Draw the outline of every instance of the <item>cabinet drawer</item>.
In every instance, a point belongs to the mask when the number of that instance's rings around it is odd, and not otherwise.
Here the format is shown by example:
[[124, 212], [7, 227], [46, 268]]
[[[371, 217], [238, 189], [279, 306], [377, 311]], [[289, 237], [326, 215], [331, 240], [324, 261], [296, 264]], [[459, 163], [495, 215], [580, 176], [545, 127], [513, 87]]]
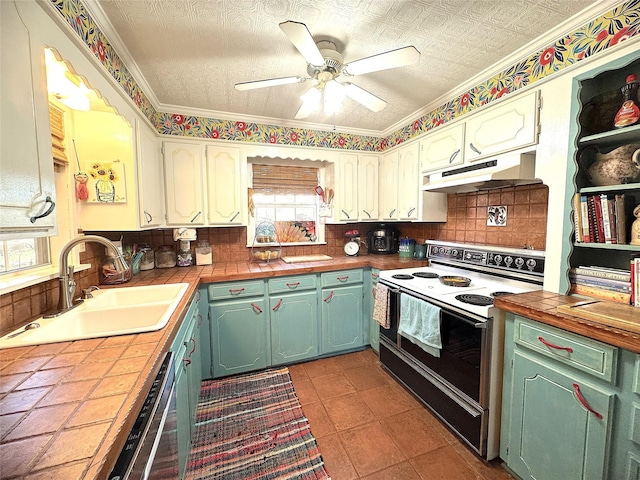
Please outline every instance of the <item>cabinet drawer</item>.
[[260, 280], [258, 281], [249, 281], [229, 283], [212, 284], [208, 288], [210, 301], [225, 299], [264, 295], [264, 281]]
[[321, 280], [322, 287], [329, 287], [349, 284], [360, 283], [363, 281], [363, 273], [362, 269], [354, 269], [350, 270], [345, 270], [322, 273]]
[[268, 289], [269, 293], [281, 293], [305, 290], [315, 289], [317, 284], [316, 275], [303, 275], [299, 276], [269, 279], [268, 284]]
[[594, 376], [612, 383], [615, 382], [618, 348], [578, 335], [574, 334], [546, 325], [520, 317], [516, 317], [514, 339], [516, 344], [533, 350], [546, 356]]

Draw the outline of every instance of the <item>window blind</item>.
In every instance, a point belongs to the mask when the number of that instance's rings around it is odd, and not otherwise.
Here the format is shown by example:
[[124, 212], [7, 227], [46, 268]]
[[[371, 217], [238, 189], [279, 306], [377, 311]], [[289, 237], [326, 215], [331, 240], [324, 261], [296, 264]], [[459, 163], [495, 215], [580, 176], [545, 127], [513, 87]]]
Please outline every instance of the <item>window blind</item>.
[[253, 180], [253, 189], [255, 193], [274, 194], [313, 194], [318, 183], [318, 168], [293, 166], [252, 164]]
[[54, 166], [66, 166], [68, 163], [65, 146], [64, 121], [64, 111], [49, 102], [50, 125], [53, 159]]

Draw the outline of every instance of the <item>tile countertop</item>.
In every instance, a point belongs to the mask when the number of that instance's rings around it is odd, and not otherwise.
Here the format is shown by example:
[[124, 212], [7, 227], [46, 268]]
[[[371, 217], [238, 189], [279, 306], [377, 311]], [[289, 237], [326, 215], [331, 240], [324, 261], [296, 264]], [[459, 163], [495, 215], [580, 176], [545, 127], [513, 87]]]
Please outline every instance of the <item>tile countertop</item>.
[[362, 255], [354, 257], [338, 257], [327, 261], [287, 264], [280, 260], [269, 263], [232, 262], [203, 266], [151, 270], [138, 274], [129, 283], [116, 287], [187, 282], [190, 286], [166, 327], [156, 332], [0, 350], [0, 479], [22, 478], [37, 479], [62, 478], [69, 480], [106, 478], [122, 447], [149, 390], [152, 382], [200, 283], [208, 283], [273, 277], [356, 268], [371, 267], [390, 269], [428, 265], [424, 260], [400, 260], [397, 255], [387, 256]]
[[[601, 323], [557, 312], [556, 308], [561, 305], [583, 302], [585, 298], [560, 295], [555, 293], [540, 291], [526, 293], [497, 297], [494, 302], [495, 306], [503, 310], [517, 314], [553, 326], [640, 354], [640, 334], [636, 331], [628, 331]], [[640, 308], [630, 307], [631, 311], [637, 310], [637, 315], [640, 320]]]

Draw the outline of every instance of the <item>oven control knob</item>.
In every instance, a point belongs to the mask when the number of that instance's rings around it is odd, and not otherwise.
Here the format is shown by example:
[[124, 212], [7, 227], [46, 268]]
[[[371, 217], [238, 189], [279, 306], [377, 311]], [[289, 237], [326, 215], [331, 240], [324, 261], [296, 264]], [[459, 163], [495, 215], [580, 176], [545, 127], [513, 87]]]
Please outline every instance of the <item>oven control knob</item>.
[[452, 257], [457, 257], [458, 255], [458, 251], [455, 249], [454, 248], [451, 252], [451, 254], [454, 256]]
[[527, 266], [530, 271], [533, 271], [536, 265], [536, 261], [533, 259], [528, 259], [526, 263]]
[[506, 256], [504, 260], [506, 266], [509, 267], [510, 267], [513, 262], [513, 260], [511, 256]]
[[515, 259], [515, 264], [518, 269], [521, 269], [524, 264], [524, 260], [520, 257], [519, 257]]
[[494, 260], [496, 265], [500, 265], [500, 264], [502, 261], [502, 256], [498, 254], [494, 256]]

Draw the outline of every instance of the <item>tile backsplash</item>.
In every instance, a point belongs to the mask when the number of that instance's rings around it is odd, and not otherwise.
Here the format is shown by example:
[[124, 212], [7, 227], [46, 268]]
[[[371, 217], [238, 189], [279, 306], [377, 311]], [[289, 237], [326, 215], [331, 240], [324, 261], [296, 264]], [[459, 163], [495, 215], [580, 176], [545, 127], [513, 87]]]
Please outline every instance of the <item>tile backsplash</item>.
[[[446, 223], [400, 223], [396, 224], [402, 236], [407, 236], [421, 242], [428, 239], [521, 248], [526, 245], [538, 250], [545, 250], [548, 194], [548, 187], [537, 184], [462, 194], [449, 194], [448, 199], [448, 218]], [[0, 333], [16, 328], [57, 305], [60, 282], [56, 279], [0, 296]], [[249, 259], [250, 249], [246, 247], [246, 227], [228, 227], [224, 228], [198, 228], [198, 239], [207, 240], [211, 244], [214, 263]], [[363, 240], [373, 223], [326, 225], [326, 245], [300, 246], [283, 247], [283, 255], [298, 255], [325, 254], [335, 257], [343, 257], [344, 232], [357, 227]], [[112, 240], [123, 240], [123, 244], [146, 243], [155, 248], [164, 245], [178, 246], [173, 240], [172, 228], [147, 231], [107, 232], [85, 232], [101, 235]], [[101, 245], [88, 243], [85, 252], [81, 254], [81, 262], [91, 264], [91, 269], [76, 273], [77, 291], [99, 283], [98, 268], [105, 249]], [[506, 226], [487, 226], [487, 210], [488, 206], [506, 206], [508, 218]]]

